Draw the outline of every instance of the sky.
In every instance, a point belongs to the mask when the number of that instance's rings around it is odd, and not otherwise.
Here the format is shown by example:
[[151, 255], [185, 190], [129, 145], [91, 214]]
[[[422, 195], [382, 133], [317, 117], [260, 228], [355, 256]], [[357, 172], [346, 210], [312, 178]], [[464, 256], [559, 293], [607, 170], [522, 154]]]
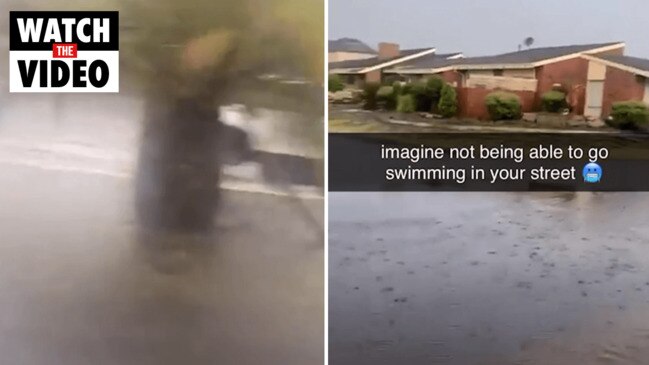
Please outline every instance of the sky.
[[344, 37], [358, 38], [375, 49], [380, 41], [399, 43], [402, 49], [435, 46], [438, 53], [462, 52], [467, 56], [482, 56], [515, 51], [527, 36], [535, 38], [533, 47], [626, 41], [626, 55], [649, 58], [649, 1], [643, 0], [329, 0], [329, 40]]

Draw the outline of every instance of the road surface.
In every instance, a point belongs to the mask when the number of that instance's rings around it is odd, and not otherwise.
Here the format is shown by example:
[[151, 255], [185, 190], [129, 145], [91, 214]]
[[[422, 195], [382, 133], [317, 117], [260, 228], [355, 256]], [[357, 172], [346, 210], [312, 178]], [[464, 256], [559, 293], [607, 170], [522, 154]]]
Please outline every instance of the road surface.
[[322, 234], [313, 223], [323, 221], [323, 199], [315, 190], [300, 190], [299, 198], [287, 196], [284, 191], [260, 181], [225, 178], [225, 197], [216, 220], [217, 232], [210, 237], [162, 237], [140, 233], [134, 218], [132, 177], [140, 126], [139, 101], [118, 95], [108, 96], [4, 95], [0, 113], [0, 351], [2, 364], [67, 365], [106, 364], [321, 364], [323, 360], [323, 338], [324, 294]]
[[649, 193], [579, 193], [333, 193], [329, 195], [329, 297], [330, 359], [332, 365], [429, 364], [488, 365], [529, 364], [646, 364], [649, 355]]

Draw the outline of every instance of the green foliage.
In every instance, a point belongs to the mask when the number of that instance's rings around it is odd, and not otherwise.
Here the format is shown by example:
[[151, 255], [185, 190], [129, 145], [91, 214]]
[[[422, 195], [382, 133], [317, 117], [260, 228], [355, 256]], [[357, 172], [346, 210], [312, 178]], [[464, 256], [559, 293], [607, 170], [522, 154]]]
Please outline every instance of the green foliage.
[[426, 92], [428, 96], [431, 100], [431, 106], [434, 108], [439, 105], [439, 104], [443, 89], [446, 84], [443, 79], [437, 76], [433, 76], [433, 77], [429, 79], [426, 83]]
[[485, 99], [485, 104], [492, 120], [513, 120], [518, 119], [522, 116], [521, 109], [521, 102], [519, 97], [515, 94], [501, 91], [493, 92], [487, 95]]
[[406, 95], [402, 95], [398, 96], [398, 100], [397, 111], [401, 113], [411, 113], [415, 111], [416, 109], [415, 100], [413, 96], [414, 95], [407, 94]]
[[402, 85], [399, 81], [395, 81], [391, 86], [384, 86], [380, 88], [377, 94], [379, 101], [380, 106], [387, 110], [394, 110], [397, 108], [399, 96], [403, 94], [403, 89]]
[[378, 89], [376, 99], [377, 97], [377, 102], [379, 106], [385, 109], [392, 110], [396, 108], [397, 99], [396, 98], [398, 94], [395, 93], [395, 88], [392, 86], [383, 86]]
[[437, 107], [438, 111], [443, 117], [448, 118], [455, 116], [458, 110], [458, 106], [457, 95], [455, 88], [445, 83], [442, 88], [439, 102]]
[[412, 84], [411, 89], [409, 94], [412, 95], [415, 105], [415, 111], [431, 111], [431, 99], [427, 93], [426, 84], [423, 82], [416, 82]]
[[562, 111], [569, 106], [566, 101], [566, 93], [556, 90], [552, 90], [547, 92], [543, 94], [541, 98], [542, 106], [543, 110], [554, 113], [557, 113]]
[[[208, 104], [236, 101], [246, 104], [256, 104], [259, 94], [277, 95], [283, 92], [279, 82], [259, 82], [259, 77], [267, 74], [281, 74], [285, 70], [293, 70], [295, 76], [321, 85], [323, 81], [324, 48], [321, 33], [324, 25], [323, 8], [317, 0], [306, 1], [294, 0], [185, 0], [114, 0], [115, 6], [103, 5], [109, 0], [52, 0], [68, 6], [74, 3], [94, 4], [94, 10], [116, 9], [120, 10], [120, 39], [120, 56], [123, 66], [120, 70], [126, 80], [144, 91], [149, 99], [162, 100], [187, 99], [204, 100]], [[301, 109], [309, 107], [314, 113], [321, 109], [321, 105], [304, 102], [307, 95], [301, 93], [297, 99]], [[292, 94], [287, 99], [296, 99]]]
[[413, 84], [411, 83], [407, 83], [402, 86], [401, 87], [401, 94], [403, 95], [408, 94], [412, 94], [413, 88]]
[[647, 105], [639, 101], [626, 101], [624, 102], [620, 102], [614, 103], [612, 107], [611, 118], [608, 122], [610, 126], [621, 129], [629, 129], [633, 130], [638, 129], [649, 124], [649, 109]]
[[329, 92], [333, 92], [342, 91], [344, 88], [344, 84], [342, 80], [339, 75], [335, 74], [329, 74], [328, 81], [328, 90]]
[[402, 89], [401, 94], [407, 94], [412, 95], [415, 103], [415, 110], [422, 112], [429, 112], [434, 110], [437, 106], [439, 102], [441, 94], [441, 90], [446, 83], [440, 78], [436, 76], [424, 81], [419, 81], [407, 84]]
[[393, 88], [394, 94], [397, 96], [402, 94], [403, 92], [403, 87], [401, 83], [402, 82], [397, 81], [395, 82], [394, 82], [392, 86]]
[[378, 89], [377, 94], [377, 98], [379, 99], [383, 99], [392, 95], [394, 91], [394, 88], [391, 86], [382, 86]]
[[[264, 73], [277, 74], [292, 69], [293, 75], [319, 85], [323, 84], [324, 50], [322, 32], [324, 25], [324, 8], [321, 0], [92, 0], [46, 0], [42, 1], [2, 0], [0, 8], [28, 10], [118, 10], [120, 14], [120, 72], [123, 86], [141, 89], [147, 98], [166, 100], [192, 98], [226, 102], [253, 104], [258, 100], [257, 95], [262, 92], [275, 96], [280, 93], [274, 89], [277, 82], [256, 83]], [[304, 105], [305, 94], [301, 93], [297, 104]], [[310, 107], [319, 113], [322, 108], [321, 103]], [[5, 25], [8, 18], [0, 23]]]
[[378, 108], [377, 93], [381, 86], [377, 83], [365, 83], [363, 87], [363, 92], [362, 96], [363, 102], [363, 108], [369, 110], [375, 110]]

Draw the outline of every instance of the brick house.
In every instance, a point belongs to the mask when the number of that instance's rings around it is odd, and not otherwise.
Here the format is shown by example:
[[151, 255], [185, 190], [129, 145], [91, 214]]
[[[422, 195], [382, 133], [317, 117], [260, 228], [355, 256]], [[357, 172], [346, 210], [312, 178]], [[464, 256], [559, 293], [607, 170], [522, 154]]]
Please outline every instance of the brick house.
[[392, 77], [397, 80], [408, 82], [412, 82], [426, 79], [435, 74], [454, 86], [459, 86], [459, 80], [457, 72], [455, 72], [454, 65], [460, 60], [464, 58], [462, 52], [453, 52], [455, 53], [440, 54], [434, 53], [409, 61], [399, 64], [394, 67], [384, 70], [385, 77]]
[[380, 43], [378, 49], [378, 55], [368, 58], [335, 62], [329, 62], [329, 73], [339, 75], [346, 84], [359, 86], [366, 82], [382, 82], [384, 74], [383, 71], [390, 67], [435, 53], [436, 48], [422, 48], [418, 49], [400, 50], [399, 44], [389, 43]]
[[505, 90], [517, 94], [521, 99], [523, 112], [539, 110], [541, 95], [560, 84], [568, 93], [573, 113], [580, 114], [584, 113], [586, 88], [588, 77], [589, 61], [581, 57], [583, 54], [602, 56], [611, 55], [623, 55], [625, 44], [620, 42], [610, 43], [536, 48], [492, 56], [448, 59], [434, 61], [429, 64], [422, 63], [422, 67], [407, 67], [390, 70], [402, 75], [439, 75], [448, 82], [457, 85], [460, 110], [460, 116], [479, 118], [488, 118], [488, 113], [483, 101], [486, 95], [495, 90]]
[[364, 59], [376, 57], [378, 53], [368, 45], [357, 39], [351, 38], [340, 38], [340, 39], [328, 41], [328, 62], [339, 62], [344, 61]]
[[586, 55], [582, 57], [589, 63], [588, 72], [588, 78], [586, 90], [586, 102], [585, 115], [596, 118], [604, 118], [610, 115], [613, 103], [623, 101], [642, 101], [649, 104], [649, 59], [635, 58], [636, 57], [611, 55], [597, 56]]

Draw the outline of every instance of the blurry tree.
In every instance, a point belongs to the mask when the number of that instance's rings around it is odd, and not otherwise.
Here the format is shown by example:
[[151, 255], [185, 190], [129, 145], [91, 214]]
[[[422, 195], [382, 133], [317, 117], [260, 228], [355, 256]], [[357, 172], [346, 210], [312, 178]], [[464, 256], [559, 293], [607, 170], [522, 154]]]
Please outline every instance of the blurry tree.
[[[153, 228], [196, 231], [209, 228], [218, 198], [218, 184], [224, 149], [246, 150], [244, 137], [219, 121], [218, 107], [235, 101], [251, 107], [262, 106], [298, 111], [303, 119], [302, 128], [296, 129], [295, 133], [310, 133], [314, 144], [322, 145], [322, 120], [324, 104], [324, 0], [34, 0], [29, 8], [41, 10], [120, 10], [120, 87], [122, 91], [135, 89], [142, 93], [145, 101], [145, 124], [140, 149], [137, 183], [137, 204], [143, 224]], [[304, 80], [303, 84], [280, 82], [285, 79]]]
[[525, 46], [529, 49], [534, 44], [535, 40], [533, 37], [526, 37], [524, 40], [524, 42]]
[[[311, 128], [302, 128], [295, 133], [313, 133], [315, 144], [321, 140], [321, 117], [323, 110], [324, 42], [323, 0], [172, 0], [124, 0], [124, 24], [133, 25], [133, 31], [124, 41], [122, 61], [125, 73], [136, 77], [146, 97], [146, 125], [141, 148], [138, 197], [144, 223], [158, 227], [196, 231], [209, 228], [218, 197], [217, 182], [225, 149], [246, 151], [245, 140], [221, 123], [215, 123], [218, 119], [218, 106], [235, 101], [251, 106], [270, 105], [297, 110], [304, 116], [304, 125]], [[311, 84], [308, 88], [279, 82], [284, 78], [304, 78]], [[281, 96], [291, 101], [290, 105], [276, 105]], [[261, 80], [262, 75], [280, 76]]]

